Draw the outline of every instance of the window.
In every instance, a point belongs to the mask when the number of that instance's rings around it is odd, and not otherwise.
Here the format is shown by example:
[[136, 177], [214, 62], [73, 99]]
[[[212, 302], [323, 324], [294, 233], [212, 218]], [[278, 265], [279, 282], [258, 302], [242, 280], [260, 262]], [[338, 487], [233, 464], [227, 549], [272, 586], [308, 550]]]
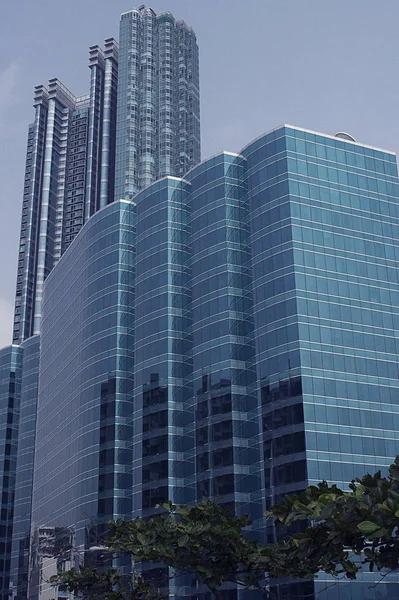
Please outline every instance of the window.
[[157, 504], [162, 504], [168, 501], [168, 490], [167, 486], [162, 486], [152, 489], [142, 491], [142, 505], [143, 509], [150, 508], [154, 507]]
[[211, 399], [211, 414], [214, 415], [221, 414], [225, 414], [232, 411], [232, 404], [231, 393], [223, 395]]
[[214, 468], [221, 467], [229, 466], [233, 464], [233, 447], [225, 448], [218, 449], [212, 452], [212, 465]]
[[234, 493], [234, 474], [229, 474], [227, 475], [223, 475], [215, 478], [213, 482], [213, 488], [215, 496], [220, 496], [229, 494]]
[[196, 458], [196, 462], [197, 472], [201, 473], [209, 469], [209, 453], [207, 452], [203, 452], [205, 453], [198, 454]]
[[168, 438], [167, 434], [162, 436], [158, 436], [150, 439], [144, 440], [142, 445], [143, 453], [143, 457], [153, 456], [167, 452], [168, 448]]
[[232, 438], [232, 423], [231, 419], [226, 421], [223, 421], [219, 423], [212, 425], [212, 441], [216, 442], [219, 441], [230, 439]]
[[143, 432], [147, 432], [155, 430], [160, 428], [167, 427], [168, 423], [168, 414], [166, 410], [160, 411], [143, 416]]
[[150, 482], [168, 478], [168, 460], [163, 460], [143, 467], [142, 471], [142, 475], [143, 483], [148, 483]]

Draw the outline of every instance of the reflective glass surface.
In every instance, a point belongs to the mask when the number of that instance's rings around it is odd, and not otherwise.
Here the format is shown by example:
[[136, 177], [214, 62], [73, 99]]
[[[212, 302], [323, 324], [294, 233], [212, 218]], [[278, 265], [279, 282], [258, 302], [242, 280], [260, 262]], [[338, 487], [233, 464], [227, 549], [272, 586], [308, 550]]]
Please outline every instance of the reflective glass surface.
[[[398, 259], [399, 194], [395, 154], [292, 127], [282, 127], [258, 139], [243, 150], [248, 169], [246, 176], [251, 216], [252, 251], [255, 334], [262, 417], [266, 507], [287, 494], [324, 479], [345, 486], [354, 477], [380, 469], [384, 472], [398, 451], [398, 313]], [[359, 598], [368, 587], [339, 587], [329, 592], [329, 598]], [[379, 589], [382, 597], [389, 597], [399, 587], [394, 583]], [[268, 527], [269, 541], [274, 539], [273, 527]]]
[[21, 368], [21, 385], [17, 459], [16, 464], [16, 474], [13, 525], [10, 583], [10, 595], [17, 600], [24, 600], [27, 596], [30, 538], [32, 493], [36, 423], [40, 346], [40, 336], [35, 336], [25, 341], [21, 346], [22, 361]]
[[84, 551], [99, 545], [111, 519], [131, 517], [132, 458], [132, 372], [134, 273], [134, 205], [126, 202], [116, 202], [97, 212], [81, 231], [47, 279], [43, 308], [44, 319], [42, 328], [32, 512], [31, 564], [29, 592], [31, 598], [44, 597], [50, 577], [62, 564], [66, 568], [84, 559]]
[[9, 346], [0, 350], [0, 596], [1, 600], [6, 600], [9, 595], [11, 548], [12, 538], [16, 467], [20, 395], [21, 373], [21, 349], [16, 346]]
[[[345, 486], [355, 476], [387, 467], [398, 450], [398, 259], [399, 196], [396, 157], [388, 152], [292, 127], [281, 127], [250, 143], [240, 155], [224, 152], [194, 167], [184, 178], [165, 177], [135, 195], [134, 203], [122, 202], [101, 210], [83, 228], [49, 276], [45, 285], [33, 506], [32, 589], [39, 589], [39, 575], [47, 577], [56, 569], [52, 548], [67, 548], [65, 566], [71, 565], [72, 548], [88, 550], [111, 516], [151, 516], [166, 499], [185, 504], [208, 496], [238, 511], [249, 512], [254, 521], [254, 531], [273, 542], [279, 535], [271, 523], [262, 521], [262, 511], [288, 493], [299, 491], [322, 479]], [[340, 584], [330, 590], [329, 581], [276, 584], [276, 598], [329, 596], [329, 600], [373, 598], [369, 589], [377, 579], [371, 574], [350, 587]], [[382, 598], [392, 598], [399, 588], [396, 580], [387, 578], [378, 588]], [[169, 592], [176, 597], [191, 593], [192, 582], [175, 580]], [[230, 588], [225, 594], [232, 598], [241, 593]]]

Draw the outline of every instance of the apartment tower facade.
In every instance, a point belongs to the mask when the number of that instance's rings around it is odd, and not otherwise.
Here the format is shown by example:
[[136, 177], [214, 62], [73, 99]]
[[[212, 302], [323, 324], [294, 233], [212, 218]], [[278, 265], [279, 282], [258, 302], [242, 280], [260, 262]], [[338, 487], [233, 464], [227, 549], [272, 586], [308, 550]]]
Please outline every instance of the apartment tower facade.
[[41, 308], [44, 282], [47, 276], [82, 226], [102, 204], [113, 200], [113, 186], [107, 183], [113, 180], [114, 171], [118, 45], [112, 38], [105, 41], [104, 50], [97, 46], [90, 48], [90, 62], [91, 78], [89, 95], [75, 97], [58, 79], [51, 79], [47, 88], [41, 85], [36, 87], [34, 96], [35, 120], [29, 127], [19, 250], [13, 336], [13, 343], [19, 343], [40, 332]]
[[116, 158], [115, 199], [132, 199], [136, 193], [156, 180], [166, 175], [181, 176], [200, 161], [200, 107], [199, 84], [199, 53], [195, 32], [183, 21], [176, 20], [170, 12], [164, 12], [157, 15], [152, 9], [143, 6], [121, 15], [120, 38]]

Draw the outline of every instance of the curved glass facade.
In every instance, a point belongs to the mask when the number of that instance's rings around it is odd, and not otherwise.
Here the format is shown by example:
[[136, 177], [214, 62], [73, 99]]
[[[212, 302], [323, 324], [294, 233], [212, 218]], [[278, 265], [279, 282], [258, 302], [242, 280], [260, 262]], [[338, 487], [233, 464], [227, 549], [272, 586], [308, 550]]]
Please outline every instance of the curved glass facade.
[[6, 600], [9, 596], [10, 567], [14, 504], [19, 415], [20, 390], [21, 378], [21, 349], [16, 346], [9, 346], [0, 350], [0, 596], [1, 600]]
[[[149, 517], [161, 502], [190, 503], [207, 496], [252, 516], [256, 532], [265, 531], [268, 542], [278, 537], [273, 525], [262, 521], [262, 511], [288, 493], [296, 492], [322, 479], [342, 485], [366, 471], [385, 470], [398, 451], [398, 380], [397, 375], [399, 194], [396, 158], [393, 154], [344, 140], [284, 125], [254, 141], [239, 154], [224, 152], [194, 167], [183, 179], [167, 176], [136, 194], [134, 202], [122, 201], [105, 207], [88, 221], [49, 276], [45, 284], [32, 519], [30, 597], [46, 597], [45, 580], [58, 569], [80, 563], [105, 532], [109, 518]], [[377, 581], [374, 575], [366, 575], [357, 582], [329, 587], [329, 581], [277, 584], [273, 592], [279, 600], [294, 596], [335, 600], [374, 598], [369, 586]], [[380, 598], [395, 598], [399, 583], [386, 577], [377, 587]], [[193, 581], [174, 580], [169, 592], [176, 598], [193, 593]], [[168, 573], [144, 568], [145, 574], [162, 584]], [[227, 589], [228, 598], [235, 598], [237, 590]]]
[[193, 169], [187, 177], [191, 183], [192, 273], [193, 365], [194, 399], [195, 408], [197, 500], [204, 496], [223, 497], [223, 501], [238, 510], [240, 506], [255, 519], [262, 515], [258, 438], [258, 421], [251, 280], [249, 214], [244, 180], [246, 160], [238, 154], [222, 153]]
[[[324, 479], [345, 486], [353, 477], [380, 469], [384, 471], [398, 451], [398, 349], [396, 335], [398, 324], [398, 260], [399, 190], [395, 155], [347, 141], [287, 126], [278, 129], [258, 139], [242, 151], [247, 160], [247, 180], [251, 218], [255, 332], [259, 383], [262, 408], [266, 506], [284, 495]], [[325, 598], [375, 598], [367, 583], [360, 582], [329, 590]], [[398, 583], [378, 585], [379, 598], [395, 597], [398, 589]], [[364, 575], [364, 581], [375, 582], [375, 575]], [[326, 588], [326, 582], [319, 581], [315, 591]], [[275, 534], [270, 527], [269, 540]]]
[[40, 336], [35, 336], [25, 341], [21, 346], [22, 359], [20, 408], [15, 489], [12, 545], [10, 583], [10, 595], [17, 600], [24, 600], [27, 596], [30, 538], [33, 479], [35, 441], [40, 349]]
[[[188, 183], [169, 177], [158, 182], [137, 196], [137, 221], [135, 359], [135, 433], [133, 441], [136, 449], [134, 468], [134, 511], [141, 510], [144, 517], [153, 512], [155, 504], [171, 500], [177, 504], [194, 502], [193, 460], [192, 407], [189, 403], [192, 396], [192, 357], [190, 269], [190, 232]], [[191, 447], [191, 461], [186, 455]], [[191, 478], [190, 486], [185, 478]]]
[[44, 319], [42, 327], [33, 496], [31, 552], [30, 598], [45, 597], [48, 578], [62, 565], [67, 568], [82, 560], [84, 551], [98, 545], [110, 519], [129, 519], [131, 515], [132, 459], [132, 373], [134, 273], [134, 204], [122, 201], [110, 205], [95, 214], [82, 230], [47, 279], [43, 308]]

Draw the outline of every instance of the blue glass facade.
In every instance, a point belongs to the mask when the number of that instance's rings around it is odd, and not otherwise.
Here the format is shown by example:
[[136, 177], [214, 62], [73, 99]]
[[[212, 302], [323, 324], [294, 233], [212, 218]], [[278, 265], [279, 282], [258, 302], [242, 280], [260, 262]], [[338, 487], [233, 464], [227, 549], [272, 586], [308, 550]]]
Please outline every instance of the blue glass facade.
[[238, 510], [242, 506], [256, 518], [261, 517], [261, 480], [258, 429], [259, 414], [256, 387], [255, 351], [252, 311], [249, 214], [243, 177], [245, 162], [239, 155], [224, 153], [190, 170], [185, 181], [168, 176], [136, 195], [137, 211], [135, 329], [135, 388], [134, 483], [134, 508], [138, 515], [148, 516], [156, 504], [169, 499], [176, 503], [188, 503], [205, 496], [224, 497], [225, 502]]
[[197, 500], [204, 496], [221, 497], [238, 512], [242, 506], [245, 512], [250, 512], [253, 519], [261, 517], [258, 430], [258, 405], [256, 393], [256, 378], [250, 259], [250, 241], [249, 216], [244, 178], [245, 160], [239, 155], [222, 153], [193, 169], [186, 177], [191, 182], [192, 274], [193, 369], [196, 439], [196, 466]]
[[46, 280], [41, 339], [39, 381], [32, 508], [31, 569], [29, 584], [29, 598], [45, 598], [49, 576], [63, 566], [67, 568], [83, 560], [85, 550], [97, 545], [106, 531], [110, 519], [130, 519], [131, 513], [132, 463], [132, 380], [134, 247], [132, 243], [134, 228], [134, 207], [131, 203], [116, 202], [97, 212], [81, 231]]
[[[347, 141], [286, 126], [263, 136], [245, 148], [243, 154], [247, 159], [247, 180], [251, 216], [254, 310], [259, 384], [262, 406], [266, 504], [276, 501], [283, 495], [324, 479], [343, 485], [359, 474], [386, 468], [398, 450], [398, 393], [397, 348], [398, 234], [398, 181], [395, 155]], [[354, 598], [373, 597], [364, 583], [329, 590], [328, 598]], [[397, 595], [398, 583], [378, 585], [379, 597], [393, 597]], [[326, 583], [318, 583], [316, 589], [324, 588]]]
[[[352, 478], [362, 464], [367, 471], [386, 467], [396, 451], [395, 401], [397, 386], [395, 332], [397, 325], [396, 297], [397, 289], [397, 208], [398, 186], [395, 155], [292, 128], [279, 129], [248, 146], [243, 152], [248, 158], [248, 184], [251, 203], [255, 324], [259, 374], [264, 415], [268, 415], [263, 429], [280, 438], [282, 427], [295, 426], [302, 420], [299, 409], [269, 417], [284, 398], [303, 398], [306, 439], [307, 479], [312, 482], [322, 479], [344, 483]], [[290, 454], [305, 453], [305, 438], [298, 438]], [[272, 462], [277, 458], [276, 451], [267, 444], [266, 454]], [[284, 484], [274, 471], [273, 487]], [[297, 400], [283, 402], [295, 406]], [[280, 382], [290, 380], [288, 388]], [[279, 449], [278, 455], [287, 453]]]
[[171, 500], [176, 503], [187, 503], [195, 501], [193, 458], [194, 439], [192, 430], [193, 408], [189, 403], [192, 396], [192, 356], [189, 228], [188, 183], [170, 177], [160, 181], [136, 196], [137, 208], [135, 362], [135, 416], [133, 482], [134, 514], [147, 516], [154, 511], [155, 504]]
[[9, 596], [9, 590], [10, 568], [15, 485], [19, 414], [19, 404], [21, 377], [21, 349], [16, 346], [10, 346], [0, 350], [0, 495], [0, 600], [6, 600]]
[[[386, 468], [397, 451], [396, 417], [397, 363], [396, 330], [398, 181], [395, 155], [346, 140], [284, 126], [254, 141], [238, 155], [223, 153], [190, 170], [181, 184], [188, 193], [190, 276], [186, 297], [191, 297], [187, 337], [185, 355], [192, 358], [193, 399], [185, 404], [189, 412], [194, 404], [196, 496], [220, 497], [260, 517], [262, 495], [266, 508], [285, 495], [323, 479], [343, 485], [360, 473]], [[147, 188], [137, 199], [147, 211], [139, 210], [137, 224], [143, 238], [148, 236], [142, 270], [151, 282], [142, 315], [158, 310], [166, 280], [166, 230], [173, 228], [173, 220], [155, 210], [162, 185], [172, 185], [170, 181]], [[366, 575], [358, 583], [325, 591], [329, 598], [360, 598], [369, 595], [368, 586], [376, 578]], [[327, 585], [322, 578], [317, 584], [303, 583], [276, 587], [277, 596], [317, 594]], [[152, 472], [153, 504], [171, 494], [165, 483], [172, 463], [165, 461], [163, 474]], [[166, 335], [159, 346], [147, 344], [145, 358], [152, 366], [166, 351]], [[377, 588], [382, 598], [397, 594], [398, 583], [386, 581]], [[266, 524], [266, 538], [272, 542], [278, 534], [270, 523]], [[140, 357], [135, 366], [138, 386], [145, 384], [140, 379]], [[136, 307], [141, 306], [142, 292], [137, 281]], [[137, 339], [149, 333], [144, 321]], [[166, 452], [167, 441], [162, 451], [156, 440], [154, 454]], [[188, 429], [187, 449], [193, 443]], [[172, 313], [165, 298], [163, 308]], [[151, 384], [151, 368], [145, 375]]]
[[[57, 569], [79, 564], [105, 532], [109, 518], [149, 517], [161, 502], [192, 503], [207, 495], [250, 515], [269, 542], [279, 536], [270, 522], [263, 523], [262, 512], [287, 493], [296, 492], [321, 479], [344, 485], [355, 476], [387, 467], [398, 450], [398, 378], [397, 365], [399, 226], [396, 155], [349, 141], [285, 125], [252, 142], [239, 154], [224, 152], [197, 165], [182, 178], [167, 176], [135, 195], [134, 201], [119, 201], [100, 210], [88, 221], [47, 278], [44, 295], [32, 515], [30, 598], [46, 598], [45, 580]], [[331, 585], [329, 581], [276, 584], [274, 592], [279, 600], [292, 597], [337, 600], [396, 598], [399, 584], [387, 578], [373, 591], [374, 575], [366, 575], [356, 583]], [[22, 389], [22, 398], [33, 407], [37, 340], [24, 348], [22, 379], [31, 375], [31, 396]], [[169, 592], [177, 598], [192, 593], [192, 581], [175, 581]], [[27, 422], [27, 456], [31, 451], [32, 421]], [[160, 581], [167, 573], [146, 570]], [[28, 529], [21, 518], [20, 538]], [[13, 561], [18, 549], [15, 537]]]
[[22, 356], [18, 442], [18, 448], [16, 464], [15, 497], [14, 501], [13, 530], [11, 553], [10, 586], [10, 596], [17, 600], [22, 600], [27, 597], [29, 558], [33, 480], [36, 420], [40, 350], [40, 336], [35, 336], [25, 341], [20, 347]]

